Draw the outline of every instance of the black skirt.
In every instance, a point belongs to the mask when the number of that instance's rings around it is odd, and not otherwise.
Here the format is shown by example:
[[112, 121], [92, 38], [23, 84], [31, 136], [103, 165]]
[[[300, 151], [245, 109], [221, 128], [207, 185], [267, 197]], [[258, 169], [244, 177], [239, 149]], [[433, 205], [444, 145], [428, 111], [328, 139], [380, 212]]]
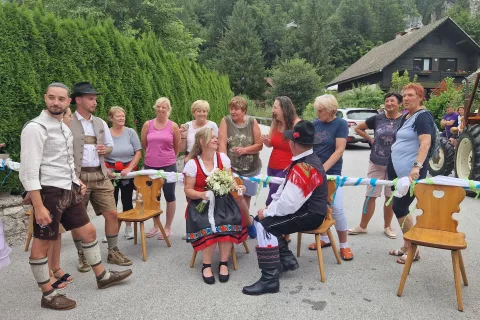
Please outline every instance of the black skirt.
[[214, 227], [210, 222], [208, 216], [208, 210], [211, 202], [207, 202], [203, 211], [199, 213], [196, 208], [202, 201], [202, 199], [190, 200], [186, 210], [186, 228], [187, 242], [191, 243], [199, 240], [205, 237], [229, 235], [240, 234], [242, 231], [242, 217], [240, 209], [232, 195], [228, 194], [229, 195], [215, 197], [214, 220]]

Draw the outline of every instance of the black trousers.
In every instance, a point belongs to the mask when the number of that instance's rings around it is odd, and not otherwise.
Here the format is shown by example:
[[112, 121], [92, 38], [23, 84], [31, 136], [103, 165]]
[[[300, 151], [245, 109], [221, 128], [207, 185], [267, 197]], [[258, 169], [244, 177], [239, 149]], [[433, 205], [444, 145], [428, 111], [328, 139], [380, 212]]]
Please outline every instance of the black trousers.
[[132, 198], [133, 196], [133, 192], [135, 188], [134, 183], [134, 179], [118, 179], [120, 180], [116, 180], [116, 186], [114, 187], [114, 191], [115, 203], [118, 204], [118, 200], [119, 190], [121, 190], [121, 198], [123, 209], [123, 211], [125, 211], [133, 209], [133, 202]]
[[266, 217], [260, 222], [266, 231], [274, 235], [278, 238], [283, 235], [287, 235], [293, 233], [313, 230], [320, 226], [324, 220], [325, 216], [324, 215], [314, 214], [306, 212], [307, 213], [302, 213], [292, 214], [285, 216]]
[[[397, 219], [401, 218], [409, 214], [410, 209], [409, 208], [414, 199], [414, 196], [410, 196], [410, 190], [406, 195], [400, 198], [396, 197], [393, 197], [392, 208]], [[389, 180], [393, 180], [398, 177], [393, 165], [391, 157], [387, 166], [387, 175]], [[429, 159], [428, 156], [419, 172], [419, 180], [425, 178], [428, 172], [429, 164]], [[394, 191], [394, 187], [392, 185], [391, 189]]]

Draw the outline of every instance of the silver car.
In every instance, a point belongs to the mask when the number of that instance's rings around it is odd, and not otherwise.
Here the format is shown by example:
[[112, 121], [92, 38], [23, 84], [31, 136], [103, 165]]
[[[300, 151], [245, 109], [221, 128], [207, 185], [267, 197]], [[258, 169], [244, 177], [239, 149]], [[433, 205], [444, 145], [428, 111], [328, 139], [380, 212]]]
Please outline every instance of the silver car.
[[[345, 109], [338, 109], [337, 113], [337, 117], [341, 118], [346, 120], [349, 128], [349, 132], [347, 140], [347, 143], [351, 143], [350, 144], [359, 142], [368, 143], [364, 138], [356, 134], [354, 129], [359, 123], [363, 122], [370, 117], [378, 114], [378, 111], [374, 109], [358, 108], [349, 108]], [[368, 129], [365, 132], [373, 138], [374, 134], [374, 130]]]

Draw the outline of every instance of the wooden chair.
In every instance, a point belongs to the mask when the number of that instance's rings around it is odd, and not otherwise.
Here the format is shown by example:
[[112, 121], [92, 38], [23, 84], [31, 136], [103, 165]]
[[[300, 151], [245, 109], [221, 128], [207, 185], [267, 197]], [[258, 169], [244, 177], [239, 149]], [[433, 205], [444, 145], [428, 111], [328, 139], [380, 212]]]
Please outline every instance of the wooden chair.
[[[320, 233], [327, 233], [331, 244], [332, 249], [334, 253], [338, 264], [341, 264], [341, 259], [338, 251], [337, 250], [336, 244], [331, 232], [330, 228], [335, 225], [335, 221], [332, 216], [332, 210], [329, 205], [324, 221], [317, 229], [309, 231], [303, 232], [298, 232], [297, 247], [297, 257], [300, 257], [302, 235], [303, 233], [315, 235], [315, 239], [317, 250], [317, 255], [319, 267], [321, 282], [326, 282], [326, 281], [322, 251], [320, 240]], [[328, 181], [328, 202], [332, 204], [333, 195], [336, 189], [336, 185], [335, 181]]]
[[[419, 184], [415, 186], [414, 193], [417, 200], [417, 207], [423, 211], [423, 214], [417, 217], [417, 224], [404, 234], [404, 239], [411, 242], [408, 252], [408, 257], [405, 264], [397, 294], [400, 298], [402, 295], [406, 280], [410, 270], [418, 245], [423, 246], [447, 250], [451, 250], [452, 261], [458, 308], [459, 311], [463, 311], [462, 291], [460, 281], [460, 273], [463, 280], [464, 285], [468, 287], [468, 284], [461, 251], [467, 247], [465, 239], [465, 234], [457, 232], [458, 221], [452, 218], [452, 214], [460, 211], [459, 205], [465, 197], [465, 191], [460, 187]], [[434, 191], [443, 191], [443, 197], [439, 198], [435, 196]]]
[[33, 220], [34, 218], [32, 214], [32, 211], [26, 211], [26, 213], [25, 213], [28, 218], [27, 235], [27, 237], [24, 251], [27, 252], [28, 252], [32, 238], [33, 234]]
[[137, 223], [140, 223], [140, 232], [142, 244], [143, 261], [147, 261], [146, 244], [146, 240], [144, 222], [149, 219], [156, 221], [168, 247], [171, 247], [170, 241], [166, 235], [165, 231], [159, 217], [163, 212], [160, 208], [160, 201], [161, 191], [164, 181], [163, 179], [151, 179], [147, 176], [138, 176], [133, 179], [137, 190], [137, 195], [141, 194], [143, 199], [144, 207], [143, 213], [140, 213], [137, 203], [135, 208], [118, 214], [118, 224], [120, 229], [122, 221], [134, 223], [134, 244], [137, 245]]
[[[232, 248], [231, 253], [234, 267], [234, 271], [238, 269], [238, 267], [235, 250], [233, 245]], [[190, 268], [193, 268], [195, 263], [197, 253], [198, 252], [194, 251], [193, 252], [190, 264]], [[247, 254], [249, 253], [249, 250], [248, 245], [246, 241], [243, 241], [243, 245]], [[237, 177], [235, 179], [237, 185], [243, 185], [243, 182], [241, 178]], [[235, 191], [233, 191], [232, 194], [235, 199], [238, 198], [238, 193]]]

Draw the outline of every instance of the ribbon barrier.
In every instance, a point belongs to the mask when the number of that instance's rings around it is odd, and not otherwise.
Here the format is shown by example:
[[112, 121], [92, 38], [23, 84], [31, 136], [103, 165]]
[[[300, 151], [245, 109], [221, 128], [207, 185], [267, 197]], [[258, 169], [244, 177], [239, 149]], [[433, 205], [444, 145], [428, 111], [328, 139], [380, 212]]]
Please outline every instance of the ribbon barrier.
[[[402, 177], [393, 181], [367, 178], [355, 178], [343, 176], [328, 175], [327, 180], [336, 180], [337, 188], [345, 186], [371, 185], [372, 187], [381, 186], [394, 186], [394, 192], [388, 202], [389, 204], [394, 196], [399, 198], [404, 196], [410, 191], [413, 196], [414, 185], [419, 184], [431, 184], [453, 186], [458, 186], [476, 193], [478, 198], [480, 191], [480, 182], [477, 181], [441, 176], [432, 177], [420, 180], [414, 180], [411, 184], [408, 177]], [[148, 169], [144, 170], [133, 171], [122, 177], [119, 173], [113, 173], [116, 179], [129, 179], [137, 176], [144, 175], [148, 176], [152, 179], [162, 178], [169, 183], [183, 182], [184, 178], [183, 173], [171, 172], [166, 172], [162, 170], [157, 170]], [[269, 183], [280, 184], [284, 182], [285, 178], [263, 175], [259, 175], [252, 177], [246, 177], [234, 174], [234, 176], [239, 177], [243, 180], [259, 183], [259, 188], [266, 188]], [[0, 169], [5, 171], [7, 167], [14, 171], [19, 171], [20, 167], [20, 163], [11, 161], [10, 158], [5, 160], [0, 160]]]

